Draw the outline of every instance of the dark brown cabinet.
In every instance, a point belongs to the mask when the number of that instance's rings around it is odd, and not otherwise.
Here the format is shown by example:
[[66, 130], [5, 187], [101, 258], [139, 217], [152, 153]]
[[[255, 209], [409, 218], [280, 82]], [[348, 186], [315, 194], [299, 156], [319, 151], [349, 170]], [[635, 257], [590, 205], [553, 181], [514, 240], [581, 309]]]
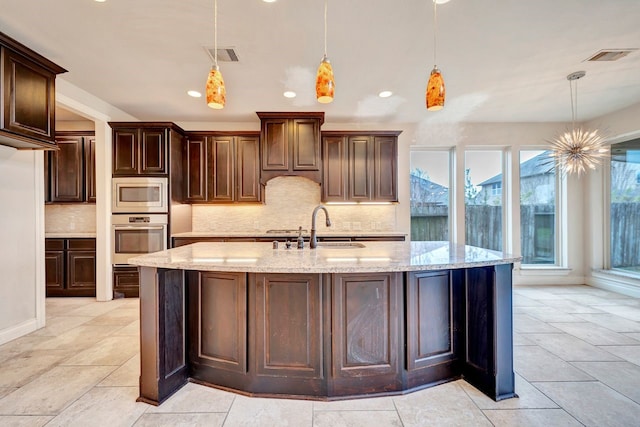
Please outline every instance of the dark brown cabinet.
[[320, 144], [320, 127], [324, 121], [324, 112], [296, 113], [286, 113], [258, 112], [261, 122], [261, 162], [260, 166], [261, 182], [265, 183], [270, 179], [277, 176], [288, 175], [302, 176], [320, 183], [322, 172], [322, 162]]
[[95, 137], [88, 132], [61, 132], [56, 135], [56, 140], [59, 150], [45, 153], [45, 201], [53, 203], [64, 203], [68, 202], [79, 203], [87, 202], [95, 203], [96, 192], [95, 169]]
[[62, 296], [95, 296], [96, 292], [96, 244], [95, 239], [45, 239], [45, 247], [46, 293], [47, 297]]
[[138, 268], [134, 266], [113, 266], [113, 288], [114, 298], [125, 297], [129, 298], [132, 297], [136, 298], [139, 297], [139, 275]]
[[135, 126], [131, 123], [113, 123], [109, 123], [113, 130], [113, 167], [112, 172], [114, 176], [168, 176], [168, 142], [170, 125], [163, 126], [159, 123], [155, 123], [148, 127], [141, 124]]
[[323, 179], [322, 200], [326, 202], [397, 202], [397, 163], [397, 137], [400, 132], [394, 131], [381, 131], [363, 134], [352, 132], [324, 132], [322, 141], [323, 157]]
[[186, 155], [186, 164], [187, 172], [186, 187], [187, 201], [194, 203], [214, 203], [257, 202], [261, 200], [261, 187], [259, 181], [259, 139], [257, 133], [235, 134], [203, 132], [188, 135]]
[[18, 148], [53, 148], [55, 144], [55, 81], [56, 75], [67, 71], [2, 33], [0, 33], [0, 74], [2, 78], [0, 85], [0, 101], [3, 105], [0, 109], [0, 144], [12, 146]]

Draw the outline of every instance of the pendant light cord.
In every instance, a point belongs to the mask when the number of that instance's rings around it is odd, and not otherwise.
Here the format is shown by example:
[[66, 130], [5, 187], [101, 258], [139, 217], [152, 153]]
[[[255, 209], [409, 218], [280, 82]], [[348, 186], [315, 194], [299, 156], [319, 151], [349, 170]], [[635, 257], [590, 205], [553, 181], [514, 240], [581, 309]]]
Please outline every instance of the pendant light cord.
[[569, 81], [570, 85], [571, 109], [572, 113], [572, 127], [574, 131], [576, 126], [575, 126], [577, 118], [577, 79]]
[[218, 57], [217, 46], [217, 0], [214, 0], [214, 63], [216, 67], [218, 66], [217, 57]]
[[437, 62], [436, 58], [437, 48], [437, 5], [436, 0], [431, 0], [433, 1], [434, 9], [434, 68], [437, 68]]
[[327, 56], [327, 16], [328, 0], [325, 0], [324, 15], [324, 53], [325, 59]]

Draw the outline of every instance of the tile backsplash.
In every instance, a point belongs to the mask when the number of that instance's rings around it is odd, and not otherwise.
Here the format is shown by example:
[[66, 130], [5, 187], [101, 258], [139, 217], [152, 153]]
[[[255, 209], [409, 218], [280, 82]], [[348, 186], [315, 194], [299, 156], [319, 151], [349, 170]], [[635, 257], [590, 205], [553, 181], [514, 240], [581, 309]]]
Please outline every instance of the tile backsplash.
[[70, 204], [68, 205], [56, 204], [45, 205], [45, 233], [96, 233], [96, 206], [93, 204]]
[[[258, 231], [263, 232], [270, 229], [296, 229], [301, 225], [303, 229], [310, 230], [311, 224], [311, 215], [315, 206], [321, 204], [321, 188], [319, 184], [302, 177], [284, 176], [271, 179], [265, 187], [265, 203], [258, 205], [193, 205], [192, 214], [192, 227], [194, 232], [241, 232]], [[369, 205], [365, 204], [353, 205], [328, 205], [327, 207], [332, 223], [330, 228], [325, 227], [324, 212], [318, 212], [317, 229], [320, 233], [324, 231], [337, 232], [397, 232], [397, 205]]]

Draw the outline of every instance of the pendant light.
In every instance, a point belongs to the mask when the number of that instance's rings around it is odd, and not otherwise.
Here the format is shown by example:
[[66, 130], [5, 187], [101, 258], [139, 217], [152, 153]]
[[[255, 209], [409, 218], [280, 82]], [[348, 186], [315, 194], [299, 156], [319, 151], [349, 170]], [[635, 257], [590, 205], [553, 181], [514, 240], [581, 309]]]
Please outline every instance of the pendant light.
[[585, 71], [580, 71], [569, 74], [567, 77], [570, 85], [570, 90], [572, 117], [572, 128], [554, 138], [550, 142], [552, 151], [550, 155], [555, 165], [563, 175], [577, 173], [579, 177], [588, 170], [594, 170], [597, 166], [601, 164], [608, 151], [605, 145], [605, 137], [597, 130], [590, 131], [576, 126], [577, 116], [577, 80], [585, 76]]
[[431, 71], [426, 90], [426, 106], [428, 111], [435, 111], [440, 110], [443, 108], [445, 100], [445, 87], [442, 75], [436, 64], [437, 30], [437, 4], [439, 0], [433, 0], [434, 10], [434, 67]]
[[332, 67], [327, 57], [327, 6], [328, 0], [325, 0], [324, 15], [324, 55], [318, 68], [316, 79], [316, 94], [318, 102], [323, 103], [332, 103], [334, 96], [335, 84]]
[[220, 109], [224, 108], [226, 97], [226, 92], [224, 80], [218, 66], [217, 59], [218, 54], [217, 43], [217, 0], [214, 0], [214, 63], [209, 74], [206, 85], [206, 95], [207, 105], [211, 108], [216, 109]]

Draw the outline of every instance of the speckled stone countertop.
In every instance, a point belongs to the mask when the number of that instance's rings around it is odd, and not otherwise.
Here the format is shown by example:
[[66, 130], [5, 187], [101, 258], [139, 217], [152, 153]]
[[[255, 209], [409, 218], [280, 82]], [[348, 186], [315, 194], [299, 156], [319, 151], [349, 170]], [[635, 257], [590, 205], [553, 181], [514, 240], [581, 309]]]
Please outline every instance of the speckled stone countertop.
[[339, 273], [362, 272], [394, 272], [467, 268], [518, 262], [522, 258], [485, 249], [469, 246], [453, 245], [448, 242], [361, 242], [365, 247], [339, 246], [321, 246], [312, 250], [306, 244], [304, 249], [286, 249], [282, 243], [274, 250], [271, 243], [248, 242], [244, 243], [226, 242], [224, 243], [197, 243], [129, 259], [130, 264], [141, 266], [163, 268], [206, 271], [269, 273]]
[[96, 232], [45, 232], [45, 238], [67, 238], [65, 239], [74, 238], [96, 238]]
[[[298, 234], [298, 230], [293, 230], [286, 232], [270, 232], [268, 233], [264, 231], [244, 232], [187, 232], [172, 234], [172, 238], [205, 238], [209, 237], [213, 238], [224, 237], [252, 237], [282, 239], [285, 238], [295, 239]], [[347, 237], [376, 236], [382, 237], [387, 236], [407, 237], [406, 233], [375, 231], [365, 231], [361, 230], [355, 231], [350, 231], [346, 230], [340, 231], [328, 231], [324, 230], [318, 233], [318, 237]], [[304, 228], [302, 233], [303, 237], [309, 237], [310, 231]]]

